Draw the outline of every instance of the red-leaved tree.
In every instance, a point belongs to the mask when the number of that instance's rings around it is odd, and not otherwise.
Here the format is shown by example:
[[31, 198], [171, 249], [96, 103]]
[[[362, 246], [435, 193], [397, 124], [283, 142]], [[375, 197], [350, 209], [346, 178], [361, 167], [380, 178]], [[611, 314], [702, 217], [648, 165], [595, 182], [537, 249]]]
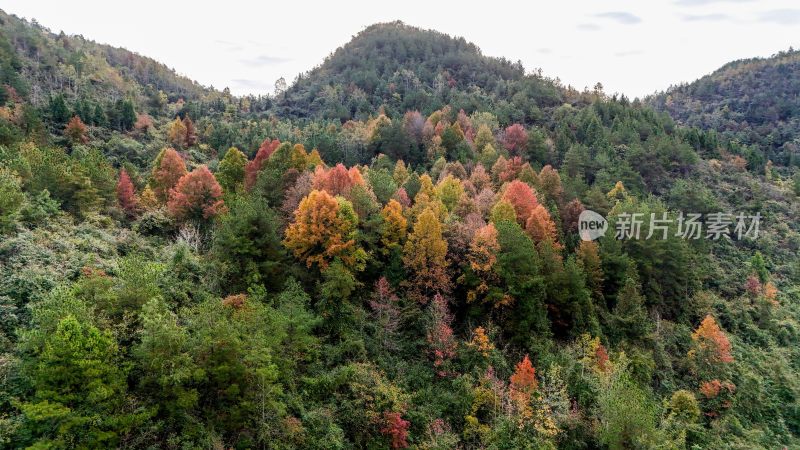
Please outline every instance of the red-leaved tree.
[[278, 147], [280, 145], [280, 141], [276, 139], [271, 140], [267, 138], [261, 144], [253, 160], [248, 162], [245, 168], [245, 187], [248, 191], [255, 185], [258, 175], [264, 164]]
[[214, 176], [204, 164], [182, 177], [171, 191], [168, 209], [172, 216], [179, 221], [200, 221], [207, 220], [223, 212], [225, 207], [222, 198], [222, 189]]
[[368, 302], [372, 311], [372, 318], [377, 326], [377, 337], [383, 349], [392, 349], [396, 347], [395, 336], [400, 324], [400, 316], [399, 299], [392, 289], [388, 281], [385, 277], [381, 277], [374, 285], [374, 293], [372, 299]]
[[169, 199], [170, 191], [187, 172], [185, 162], [175, 149], [171, 148], [166, 148], [157, 156], [150, 183], [154, 193], [159, 202], [166, 203]]
[[513, 206], [515, 211], [518, 223], [525, 228], [528, 219], [533, 211], [539, 204], [534, 190], [527, 184], [518, 180], [513, 180], [507, 186], [502, 198]]
[[509, 152], [513, 156], [521, 155], [527, 149], [527, 140], [528, 138], [527, 133], [521, 124], [513, 124], [506, 128], [503, 137], [503, 145]]
[[452, 321], [452, 317], [447, 306], [447, 300], [439, 294], [436, 294], [433, 299], [429, 308], [431, 320], [429, 324], [426, 337], [429, 347], [430, 354], [433, 360], [435, 370], [439, 376], [443, 377], [449, 374], [446, 367], [448, 362], [455, 357], [457, 345], [451, 325]]
[[401, 413], [398, 412], [384, 411], [382, 415], [382, 422], [381, 433], [389, 437], [390, 439], [390, 445], [392, 449], [402, 449], [408, 447], [407, 439], [410, 422], [402, 418]]
[[120, 170], [119, 177], [116, 189], [118, 203], [120, 207], [130, 218], [136, 215], [138, 208], [138, 201], [136, 197], [133, 184], [126, 170], [124, 168]]

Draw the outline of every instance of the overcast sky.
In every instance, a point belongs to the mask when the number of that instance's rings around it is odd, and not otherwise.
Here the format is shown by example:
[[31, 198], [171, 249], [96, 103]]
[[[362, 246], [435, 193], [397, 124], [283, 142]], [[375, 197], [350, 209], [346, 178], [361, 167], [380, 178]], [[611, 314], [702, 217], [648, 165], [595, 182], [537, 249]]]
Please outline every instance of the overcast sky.
[[768, 55], [800, 45], [800, 4], [790, 0], [632, 0], [528, 2], [465, 2], [405, 1], [382, 7], [381, 2], [322, 2], [288, 1], [275, 4], [228, 0], [213, 3], [138, 0], [129, 2], [64, 0], [0, 0], [0, 9], [30, 19], [34, 19], [55, 32], [62, 31], [128, 49], [155, 58], [191, 78], [220, 89], [227, 86], [236, 94], [272, 93], [274, 81], [283, 75], [290, 83], [298, 73], [305, 72], [368, 25], [398, 19], [415, 26], [461, 36], [477, 44], [485, 54], [521, 61], [529, 72], [540, 67], [546, 75], [581, 89], [601, 81], [607, 93], [620, 92], [632, 97], [643, 96], [676, 84], [695, 80], [731, 60]]

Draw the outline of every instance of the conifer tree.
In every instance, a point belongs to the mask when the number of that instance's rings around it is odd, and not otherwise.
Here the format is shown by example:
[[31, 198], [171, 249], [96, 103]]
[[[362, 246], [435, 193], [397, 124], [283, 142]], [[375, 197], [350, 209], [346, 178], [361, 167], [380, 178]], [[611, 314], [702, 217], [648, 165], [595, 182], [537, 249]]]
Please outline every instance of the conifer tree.
[[64, 130], [64, 136], [73, 144], [86, 144], [89, 140], [87, 136], [87, 128], [78, 115], [71, 117]]
[[155, 161], [154, 167], [151, 178], [150, 184], [157, 199], [162, 203], [166, 203], [169, 199], [170, 191], [187, 172], [186, 166], [182, 157], [172, 148], [165, 148], [159, 154]]
[[200, 223], [204, 223], [226, 210], [222, 196], [222, 189], [214, 176], [204, 164], [191, 172], [183, 176], [170, 192], [170, 197], [167, 207], [172, 216], [179, 221], [194, 221]]
[[138, 200], [135, 193], [133, 184], [126, 170], [124, 168], [120, 170], [119, 177], [116, 189], [118, 204], [129, 217], [133, 216], [137, 213], [138, 207]]
[[448, 246], [442, 235], [442, 226], [436, 214], [431, 209], [427, 209], [420, 214], [404, 247], [403, 261], [410, 276], [409, 285], [413, 296], [419, 301], [425, 303], [431, 294], [438, 293], [445, 293], [450, 291], [450, 281], [447, 271], [447, 250]]
[[242, 152], [235, 147], [230, 147], [221, 161], [216, 175], [217, 179], [225, 193], [233, 193], [241, 191], [244, 186], [245, 172], [245, 168], [247, 164], [247, 158]]

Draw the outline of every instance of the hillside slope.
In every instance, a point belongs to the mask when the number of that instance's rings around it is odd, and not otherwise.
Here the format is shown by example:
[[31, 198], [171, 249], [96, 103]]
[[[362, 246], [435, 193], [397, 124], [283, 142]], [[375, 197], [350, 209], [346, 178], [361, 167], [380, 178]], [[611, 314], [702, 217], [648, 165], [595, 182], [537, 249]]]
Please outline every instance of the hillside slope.
[[518, 120], [534, 117], [537, 106], [551, 106], [561, 103], [562, 91], [553, 81], [526, 74], [520, 62], [513, 63], [503, 58], [486, 57], [475, 44], [433, 30], [423, 30], [397, 21], [369, 26], [333, 53], [320, 65], [299, 78], [286, 92], [281, 101], [282, 111], [290, 116], [345, 119], [363, 117], [381, 106], [390, 110], [401, 111], [417, 109], [427, 114], [447, 104], [467, 109], [499, 103], [514, 104], [525, 112], [525, 117], [514, 117]]
[[35, 22], [29, 22], [0, 10], [0, 79], [3, 83], [13, 87], [17, 94], [35, 106], [46, 104], [53, 96], [62, 95], [67, 103], [81, 101], [103, 105], [130, 98], [138, 109], [154, 115], [160, 114], [167, 102], [173, 102], [180, 98], [189, 101], [201, 99], [213, 91], [177, 73], [163, 64], [125, 49], [97, 43], [79, 36], [69, 36], [63, 33], [56, 34]]
[[763, 150], [762, 157], [781, 165], [800, 165], [800, 154], [797, 149], [800, 142], [800, 51], [789, 50], [766, 58], [751, 58], [732, 62], [690, 84], [679, 85], [649, 99], [649, 103], [657, 109], [669, 112], [679, 123], [718, 131], [725, 137], [738, 140], [743, 143], [757, 145]]
[[[377, 448], [707, 449], [800, 448], [800, 267], [796, 256], [800, 246], [800, 183], [792, 184], [784, 172], [747, 169], [753, 148], [718, 139], [717, 132], [680, 127], [666, 112], [598, 92], [577, 92], [505, 61], [486, 57], [464, 40], [395, 23], [370, 27], [276, 98], [240, 98], [201, 88], [145, 57], [64, 36], [4, 15], [0, 48], [0, 219], [0, 448], [191, 448], [368, 449]], [[608, 218], [608, 234], [594, 242], [581, 241], [578, 220], [586, 208]], [[738, 214], [762, 218], [759, 235], [742, 233]], [[688, 214], [703, 214], [700, 228], [690, 227]]]

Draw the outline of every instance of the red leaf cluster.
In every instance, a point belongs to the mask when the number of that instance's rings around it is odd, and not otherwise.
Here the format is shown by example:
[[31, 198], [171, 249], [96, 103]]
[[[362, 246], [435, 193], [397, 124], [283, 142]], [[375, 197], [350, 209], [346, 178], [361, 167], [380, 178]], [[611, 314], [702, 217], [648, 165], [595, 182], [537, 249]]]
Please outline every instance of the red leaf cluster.
[[263, 167], [263, 165], [280, 144], [280, 141], [276, 139], [271, 140], [267, 137], [261, 144], [253, 160], [248, 162], [245, 168], [245, 187], [249, 190], [254, 186], [257, 179], [258, 174]]
[[401, 449], [409, 447], [407, 440], [410, 422], [402, 418], [401, 413], [397, 412], [384, 411], [382, 415], [382, 420], [383, 424], [381, 430], [380, 430], [382, 434], [389, 436], [390, 440], [390, 445], [392, 449]]
[[187, 172], [185, 162], [175, 149], [171, 148], [167, 148], [160, 153], [160, 158], [157, 165], [154, 170], [152, 176], [151, 185], [158, 200], [163, 203], [169, 199], [170, 191]]
[[222, 189], [213, 175], [206, 166], [203, 165], [182, 177], [171, 191], [169, 202], [167, 206], [170, 213], [179, 221], [191, 219], [209, 219], [224, 211], [224, 202], [222, 198]]
[[527, 132], [521, 124], [513, 124], [506, 128], [503, 137], [503, 146], [514, 156], [519, 155], [527, 149]]
[[128, 216], [133, 216], [136, 214], [138, 207], [138, 201], [135, 194], [134, 187], [126, 170], [124, 168], [120, 170], [119, 178], [116, 189], [117, 197], [119, 205]]
[[427, 333], [427, 341], [430, 347], [430, 351], [438, 376], [446, 376], [447, 372], [443, 369], [446, 362], [455, 357], [457, 344], [451, 327], [452, 317], [448, 309], [446, 298], [436, 293], [430, 305], [432, 320]]

